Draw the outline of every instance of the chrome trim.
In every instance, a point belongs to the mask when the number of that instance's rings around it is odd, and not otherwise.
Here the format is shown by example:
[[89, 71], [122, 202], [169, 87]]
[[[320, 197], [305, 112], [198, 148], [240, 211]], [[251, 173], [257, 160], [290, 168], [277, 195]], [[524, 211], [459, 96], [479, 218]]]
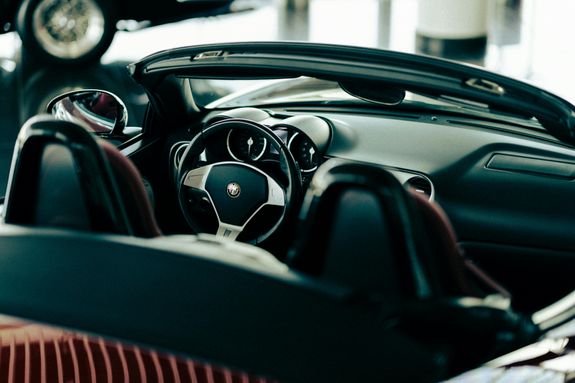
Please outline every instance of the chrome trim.
[[177, 143], [172, 146], [177, 148], [173, 151], [173, 165], [176, 171], [179, 167], [182, 157], [183, 154], [189, 144], [189, 141], [181, 141]]
[[208, 192], [205, 189], [206, 182], [210, 172], [213, 165], [209, 165], [192, 170], [187, 173], [183, 184], [188, 187], [197, 189]]
[[[244, 163], [245, 161], [238, 158], [232, 151], [230, 147], [230, 139], [231, 133], [236, 129], [230, 129], [226, 137], [226, 144], [227, 150], [231, 157], [235, 160]], [[264, 137], [260, 137], [264, 139], [264, 145], [260, 154], [253, 159], [250, 159], [250, 161], [258, 161], [264, 154], [267, 148], [267, 143], [268, 145], [267, 139]]]
[[488, 92], [496, 95], [501, 96], [505, 94], [505, 89], [501, 86], [495, 82], [480, 78], [471, 78], [465, 81], [465, 85], [478, 90]]
[[[294, 139], [299, 135], [300, 135], [300, 132], [296, 132], [288, 141], [287, 147], [290, 152], [296, 161], [297, 161], [296, 157], [291, 149], [291, 145]], [[314, 172], [317, 170], [318, 166], [316, 166], [310, 169], [302, 169], [300, 166], [300, 172], [303, 173], [309, 173]], [[308, 136], [304, 134], [303, 136], [309, 138]], [[319, 157], [319, 152], [317, 154]], [[299, 166], [299, 161], [298, 164]]]
[[226, 187], [226, 189], [227, 193], [230, 198], [236, 198], [240, 196], [241, 192], [241, 187], [239, 183], [235, 182], [230, 182]]
[[414, 173], [394, 169], [383, 166], [384, 170], [385, 169], [395, 176], [400, 182], [405, 187], [406, 182], [410, 179], [417, 176], [423, 178], [428, 181], [431, 187], [431, 194], [429, 197], [429, 201], [433, 202], [435, 199], [435, 188], [434, 184], [429, 177], [421, 173], [412, 172]]
[[245, 226], [245, 225], [241, 227], [228, 224], [224, 223], [220, 221], [219, 224], [218, 229], [215, 235], [219, 237], [222, 237], [227, 238], [232, 240], [236, 240], [236, 239], [243, 230]]

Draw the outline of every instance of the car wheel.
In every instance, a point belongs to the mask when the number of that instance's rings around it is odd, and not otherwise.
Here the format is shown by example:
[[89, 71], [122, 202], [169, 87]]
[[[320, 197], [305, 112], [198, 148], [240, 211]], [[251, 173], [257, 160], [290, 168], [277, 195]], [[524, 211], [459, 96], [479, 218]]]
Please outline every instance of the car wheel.
[[101, 0], [25, 0], [19, 9], [17, 21], [17, 28], [23, 43], [23, 47], [31, 54], [49, 62], [60, 64], [78, 64], [99, 59], [111, 44], [116, 28], [115, 24], [116, 20], [113, 3]]

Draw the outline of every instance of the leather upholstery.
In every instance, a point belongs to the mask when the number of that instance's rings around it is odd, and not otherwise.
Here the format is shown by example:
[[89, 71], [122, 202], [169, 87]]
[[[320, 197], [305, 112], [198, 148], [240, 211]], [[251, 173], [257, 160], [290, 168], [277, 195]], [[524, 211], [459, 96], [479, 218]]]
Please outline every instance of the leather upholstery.
[[161, 235], [148, 197], [140, 175], [136, 167], [112, 145], [105, 141], [96, 139], [81, 122], [62, 121], [47, 115], [35, 117], [26, 122], [21, 131], [14, 152], [5, 207], [5, 223], [67, 228], [71, 229], [132, 235], [142, 237], [153, 237]]
[[475, 265], [463, 257], [454, 230], [442, 209], [424, 196], [406, 190], [393, 175], [380, 167], [332, 159], [320, 167], [312, 180], [300, 214], [301, 234], [288, 258], [290, 265], [294, 268], [323, 280], [355, 289], [355, 300], [371, 305], [380, 318], [393, 319], [400, 328], [422, 343], [442, 354], [449, 369], [460, 371], [529, 343], [538, 337], [539, 331], [529, 318], [516, 313], [509, 306], [509, 293]]
[[121, 199], [126, 211], [129, 223], [135, 236], [147, 238], [161, 236], [162, 233], [156, 221], [151, 203], [140, 174], [136, 166], [113, 145], [101, 139], [99, 143], [104, 152], [109, 163], [119, 189]]
[[[141, 237], [160, 237], [161, 232], [155, 220], [150, 202], [137, 168], [112, 145], [102, 140], [97, 142], [81, 123], [57, 120], [50, 116], [38, 116], [28, 121], [21, 130], [14, 153], [5, 208], [5, 222], [23, 225], [55, 227], [78, 230], [130, 234]], [[178, 356], [82, 333], [58, 329], [43, 325], [38, 325], [0, 316], [0, 382], [12, 383], [91, 382], [191, 382], [196, 383], [271, 382], [263, 378]]]
[[[319, 168], [309, 188], [302, 208], [300, 233], [288, 257], [288, 262], [291, 267], [336, 283], [354, 287], [361, 291], [369, 290], [368, 295], [380, 295], [387, 304], [404, 299], [424, 299], [430, 297], [439, 289], [426, 261], [428, 249], [416, 233], [417, 218], [413, 201], [393, 175], [382, 169], [361, 164], [336, 161], [330, 161]], [[338, 270], [337, 275], [329, 270]]]
[[449, 219], [441, 207], [436, 203], [432, 202], [424, 195], [414, 191], [410, 191], [425, 229], [429, 247], [432, 253], [433, 258], [437, 264], [436, 268], [439, 274], [445, 295], [450, 296], [471, 296], [482, 297], [488, 294], [496, 293], [511, 299], [511, 294], [498, 282], [491, 277], [472, 261], [464, 257], [463, 251], [458, 244], [457, 237]]
[[363, 164], [332, 161], [319, 169], [312, 182], [302, 210], [302, 226], [299, 239], [289, 256], [289, 262], [292, 267], [327, 280], [385, 296], [386, 306], [396, 305], [399, 298], [412, 299], [468, 296], [481, 297], [496, 293], [510, 298], [510, 293], [469, 260], [464, 258], [451, 223], [441, 207], [415, 191], [409, 192], [389, 173], [382, 168]]
[[9, 318], [0, 318], [0, 381], [7, 383], [25, 382], [30, 383], [62, 383], [66, 382], [83, 383], [98, 383], [158, 382], [173, 383], [183, 382], [198, 383], [218, 383], [241, 382], [267, 383], [273, 381], [260, 377], [255, 377], [239, 371], [196, 361], [167, 353], [159, 352], [146, 348], [46, 326], [13, 321]]

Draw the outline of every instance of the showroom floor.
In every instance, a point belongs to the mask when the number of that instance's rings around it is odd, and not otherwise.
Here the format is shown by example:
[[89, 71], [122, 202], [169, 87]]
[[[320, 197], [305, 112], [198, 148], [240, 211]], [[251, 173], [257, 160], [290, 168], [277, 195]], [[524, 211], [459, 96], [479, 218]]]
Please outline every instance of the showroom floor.
[[[131, 32], [118, 32], [109, 50], [98, 65], [72, 70], [45, 67], [28, 61], [20, 49], [20, 40], [15, 33], [0, 35], [0, 122], [2, 129], [0, 140], [0, 190], [4, 189], [14, 140], [21, 124], [30, 116], [43, 110], [45, 103], [59, 93], [73, 88], [96, 87], [111, 90], [128, 99], [127, 103], [134, 105], [132, 124], [136, 124], [146, 99], [126, 75], [125, 65], [155, 51], [185, 45], [230, 41], [274, 40], [299, 40], [367, 46], [410, 52], [414, 52], [417, 8], [417, 0], [308, 0], [309, 5], [296, 12], [286, 10], [283, 0], [269, 0], [257, 10], [238, 14], [205, 19], [192, 20]], [[526, 80], [554, 92], [575, 103], [575, 51], [572, 47], [572, 17], [575, 13], [575, 0], [493, 0], [490, 11], [488, 44], [486, 56], [469, 59], [470, 63], [483, 65], [492, 70]]]

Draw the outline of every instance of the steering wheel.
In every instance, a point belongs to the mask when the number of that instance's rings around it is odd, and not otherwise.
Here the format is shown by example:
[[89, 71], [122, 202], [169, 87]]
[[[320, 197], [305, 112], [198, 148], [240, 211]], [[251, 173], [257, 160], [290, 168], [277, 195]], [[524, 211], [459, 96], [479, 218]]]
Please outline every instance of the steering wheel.
[[[199, 217], [195, 216], [191, 205], [200, 201], [210, 205], [217, 221], [217, 235], [235, 240], [262, 211], [265, 206], [275, 206], [281, 208], [281, 212], [272, 227], [256, 234], [254, 238], [243, 238], [248, 242], [257, 243], [261, 242], [277, 231], [294, 212], [302, 188], [300, 175], [295, 160], [284, 143], [270, 128], [249, 120], [230, 118], [212, 124], [205, 128], [190, 141], [180, 160], [176, 178], [179, 203], [186, 221], [195, 232], [206, 232]], [[280, 168], [285, 177], [283, 184], [266, 172], [249, 163], [237, 161], [221, 161], [212, 163], [200, 161], [201, 155], [206, 149], [206, 143], [216, 135], [232, 129], [241, 129], [264, 138], [278, 152]], [[192, 193], [201, 197], [190, 199]]]

